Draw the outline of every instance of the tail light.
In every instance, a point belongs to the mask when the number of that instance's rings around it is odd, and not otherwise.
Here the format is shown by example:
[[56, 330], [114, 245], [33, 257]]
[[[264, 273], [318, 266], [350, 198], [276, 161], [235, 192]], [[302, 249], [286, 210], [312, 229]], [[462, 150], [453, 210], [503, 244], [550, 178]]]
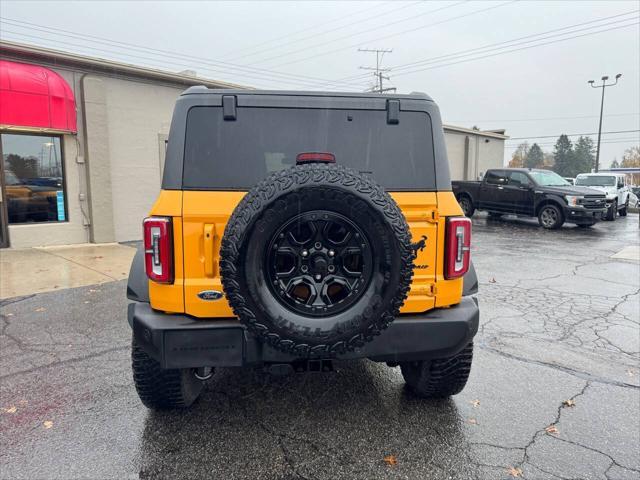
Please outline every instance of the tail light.
[[464, 217], [452, 217], [447, 219], [446, 234], [445, 261], [445, 278], [450, 279], [461, 277], [468, 271], [470, 262], [471, 228], [471, 219]]
[[173, 260], [172, 223], [171, 218], [161, 217], [150, 217], [143, 220], [144, 240], [145, 266], [146, 273], [149, 279], [155, 282], [162, 283], [174, 283]]

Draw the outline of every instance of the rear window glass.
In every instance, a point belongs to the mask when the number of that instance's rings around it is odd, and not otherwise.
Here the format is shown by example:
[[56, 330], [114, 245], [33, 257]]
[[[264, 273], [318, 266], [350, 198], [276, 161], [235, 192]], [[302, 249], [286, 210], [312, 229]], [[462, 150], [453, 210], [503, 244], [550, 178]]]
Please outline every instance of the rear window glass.
[[502, 185], [506, 183], [506, 179], [505, 172], [501, 171], [491, 170], [486, 173], [486, 183], [496, 185]]
[[277, 108], [238, 108], [236, 121], [224, 121], [221, 107], [194, 107], [189, 112], [187, 119], [183, 180], [183, 188], [209, 190], [247, 190], [273, 172], [295, 165], [297, 154], [304, 152], [329, 152], [335, 155], [336, 163], [347, 166], [370, 176], [388, 190], [420, 190], [433, 189], [435, 184], [433, 150], [430, 117], [424, 112], [400, 112], [398, 125], [387, 124], [387, 111]]

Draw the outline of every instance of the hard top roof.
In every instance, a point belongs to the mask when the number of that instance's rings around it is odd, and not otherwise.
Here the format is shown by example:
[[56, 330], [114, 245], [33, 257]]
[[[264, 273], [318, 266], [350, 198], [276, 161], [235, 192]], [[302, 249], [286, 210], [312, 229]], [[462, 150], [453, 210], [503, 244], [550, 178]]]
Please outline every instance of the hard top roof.
[[433, 102], [432, 98], [425, 93], [415, 92], [408, 94], [386, 94], [359, 92], [339, 92], [315, 91], [277, 90], [218, 89], [201, 86], [193, 86], [184, 91], [182, 95], [208, 94], [215, 95], [244, 95], [248, 96], [261, 95], [322, 97], [373, 98], [405, 99], [422, 100]]
[[625, 176], [625, 174], [624, 173], [616, 172], [593, 172], [589, 173], [587, 172], [585, 173], [581, 173], [576, 176], [582, 177], [587, 176]]

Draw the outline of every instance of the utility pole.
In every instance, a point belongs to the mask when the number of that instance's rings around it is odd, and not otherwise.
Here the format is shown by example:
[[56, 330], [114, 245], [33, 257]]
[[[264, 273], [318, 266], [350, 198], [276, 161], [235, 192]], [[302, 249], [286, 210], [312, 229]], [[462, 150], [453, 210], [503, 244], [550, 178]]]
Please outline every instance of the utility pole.
[[623, 75], [620, 73], [616, 75], [614, 83], [607, 84], [606, 82], [609, 78], [608, 76], [604, 76], [601, 78], [602, 82], [602, 85], [596, 86], [594, 84], [594, 80], [589, 80], [588, 82], [592, 88], [602, 88], [601, 105], [599, 123], [596, 157], [595, 166], [595, 172], [598, 172], [599, 168], [599, 161], [601, 140], [604, 100], [605, 88], [609, 86], [613, 86], [617, 84], [619, 79]]
[[358, 51], [363, 52], [376, 53], [376, 67], [366, 67], [360, 66], [359, 69], [374, 71], [374, 75], [376, 78], [376, 84], [370, 91], [381, 93], [388, 91], [396, 91], [396, 87], [383, 88], [383, 80], [390, 80], [390, 76], [386, 76], [382, 73], [391, 70], [381, 68], [382, 59], [385, 53], [392, 53], [393, 49], [365, 49], [359, 48]]

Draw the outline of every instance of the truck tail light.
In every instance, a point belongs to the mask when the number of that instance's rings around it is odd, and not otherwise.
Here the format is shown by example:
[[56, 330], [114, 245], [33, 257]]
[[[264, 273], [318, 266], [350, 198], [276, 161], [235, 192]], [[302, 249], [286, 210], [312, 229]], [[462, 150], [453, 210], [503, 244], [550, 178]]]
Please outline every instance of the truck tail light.
[[173, 283], [174, 279], [173, 264], [172, 219], [165, 217], [150, 217], [143, 220], [144, 240], [145, 266], [146, 273], [149, 279], [158, 283]]
[[445, 278], [450, 279], [461, 277], [468, 271], [470, 262], [471, 228], [471, 219], [464, 217], [452, 217], [447, 219], [446, 231], [445, 256], [445, 271], [444, 269]]

